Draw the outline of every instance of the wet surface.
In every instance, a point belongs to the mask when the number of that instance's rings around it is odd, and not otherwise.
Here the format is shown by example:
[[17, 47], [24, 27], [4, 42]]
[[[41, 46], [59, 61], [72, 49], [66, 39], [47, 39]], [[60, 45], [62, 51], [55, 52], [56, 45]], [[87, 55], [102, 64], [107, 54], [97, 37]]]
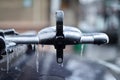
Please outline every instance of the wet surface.
[[[105, 72], [106, 68], [102, 66], [101, 65], [91, 61], [82, 60], [78, 59], [81, 57], [80, 56], [78, 57], [71, 55], [65, 55], [64, 57], [64, 61], [63, 65], [61, 65], [56, 62], [56, 58], [55, 53], [47, 53], [45, 52], [41, 54], [42, 53], [38, 52], [36, 53], [39, 54], [38, 64], [36, 66], [36, 59], [37, 57], [34, 51], [33, 53], [28, 55], [29, 54], [25, 54], [18, 58], [15, 62], [11, 63], [10, 64], [9, 70], [7, 74], [7, 72], [6, 67], [1, 68], [0, 73], [0, 80], [74, 80], [72, 79], [77, 80], [105, 80], [103, 79]], [[38, 69], [35, 68], [39, 67], [38, 68]], [[27, 52], [29, 53], [29, 51]]]

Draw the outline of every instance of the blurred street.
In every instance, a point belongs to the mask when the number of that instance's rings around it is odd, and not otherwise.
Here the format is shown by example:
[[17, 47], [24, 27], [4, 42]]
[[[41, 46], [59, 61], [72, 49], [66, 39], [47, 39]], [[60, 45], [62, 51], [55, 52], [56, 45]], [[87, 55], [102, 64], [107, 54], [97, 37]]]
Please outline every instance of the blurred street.
[[[11, 66], [7, 74], [5, 67], [1, 68], [0, 73], [0, 80], [32, 80], [64, 80], [73, 80], [71, 79], [79, 80], [77, 79], [81, 78], [81, 80], [87, 80], [89, 78], [91, 80], [114, 80], [113, 74], [109, 71], [109, 69], [104, 66], [99, 64], [94, 61], [91, 60], [81, 59], [77, 56], [73, 55], [65, 55], [64, 60], [63, 66], [57, 63], [56, 62], [55, 55], [50, 53], [45, 53], [45, 51], [43, 55], [43, 53], [36, 53], [39, 54], [39, 58], [38, 71], [37, 70], [36, 60], [36, 56], [34, 52], [30, 55], [24, 55], [18, 59], [14, 63], [10, 64]], [[75, 57], [70, 57], [73, 56]]]

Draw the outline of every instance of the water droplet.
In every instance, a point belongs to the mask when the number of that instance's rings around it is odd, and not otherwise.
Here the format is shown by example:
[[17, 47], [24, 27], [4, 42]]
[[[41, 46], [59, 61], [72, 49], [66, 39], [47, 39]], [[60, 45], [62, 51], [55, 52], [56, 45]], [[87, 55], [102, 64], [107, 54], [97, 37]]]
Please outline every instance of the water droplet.
[[62, 67], [64, 67], [63, 63], [57, 63]]
[[83, 57], [84, 45], [83, 43], [81, 46], [81, 49], [80, 56]]
[[58, 63], [62, 63], [63, 61], [63, 59], [61, 58], [59, 58], [57, 59]]
[[15, 69], [15, 70], [20, 71], [22, 70], [16, 66]]

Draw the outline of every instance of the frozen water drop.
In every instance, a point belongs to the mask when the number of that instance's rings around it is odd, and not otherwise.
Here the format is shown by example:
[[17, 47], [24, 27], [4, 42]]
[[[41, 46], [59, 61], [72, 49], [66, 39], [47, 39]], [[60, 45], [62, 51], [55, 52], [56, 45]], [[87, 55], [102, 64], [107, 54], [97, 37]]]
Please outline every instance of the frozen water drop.
[[42, 47], [41, 54], [41, 56], [44, 56], [44, 45], [40, 46]]
[[36, 47], [36, 53], [35, 51], [36, 57], [36, 71], [39, 72], [39, 53], [37, 45]]
[[64, 67], [63, 63], [57, 63], [62, 67]]
[[63, 61], [63, 59], [61, 58], [59, 58], [57, 59], [59, 63], [62, 63]]
[[16, 66], [15, 69], [15, 70], [20, 71], [22, 70], [20, 68]]
[[83, 57], [84, 45], [83, 43], [81, 46], [81, 49], [80, 56]]

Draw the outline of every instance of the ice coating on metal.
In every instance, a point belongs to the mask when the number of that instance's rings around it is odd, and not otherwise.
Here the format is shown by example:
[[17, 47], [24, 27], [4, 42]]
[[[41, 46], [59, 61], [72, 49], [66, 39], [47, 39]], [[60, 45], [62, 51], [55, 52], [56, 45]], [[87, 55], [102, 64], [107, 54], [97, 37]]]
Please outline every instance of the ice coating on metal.
[[[83, 33], [78, 29], [74, 27], [66, 26], [63, 25], [64, 12], [60, 10], [56, 12], [56, 26], [48, 27], [39, 31], [37, 35], [12, 35], [12, 36], [10, 35], [2, 37], [2, 39], [0, 36], [1, 41], [6, 42], [4, 43], [8, 42], [18, 44], [32, 44], [39, 45], [37, 44], [48, 45], [54, 45], [54, 46], [56, 50], [56, 54], [57, 62], [59, 63], [63, 63], [63, 50], [67, 44], [68, 45], [83, 44], [87, 43], [92, 44], [104, 44], [109, 42], [109, 39], [107, 35], [103, 33]], [[10, 29], [9, 31], [6, 31], [11, 33], [11, 31]], [[0, 32], [3, 34], [3, 31]], [[12, 31], [15, 32], [13, 29]], [[59, 60], [60, 59], [62, 60]]]

